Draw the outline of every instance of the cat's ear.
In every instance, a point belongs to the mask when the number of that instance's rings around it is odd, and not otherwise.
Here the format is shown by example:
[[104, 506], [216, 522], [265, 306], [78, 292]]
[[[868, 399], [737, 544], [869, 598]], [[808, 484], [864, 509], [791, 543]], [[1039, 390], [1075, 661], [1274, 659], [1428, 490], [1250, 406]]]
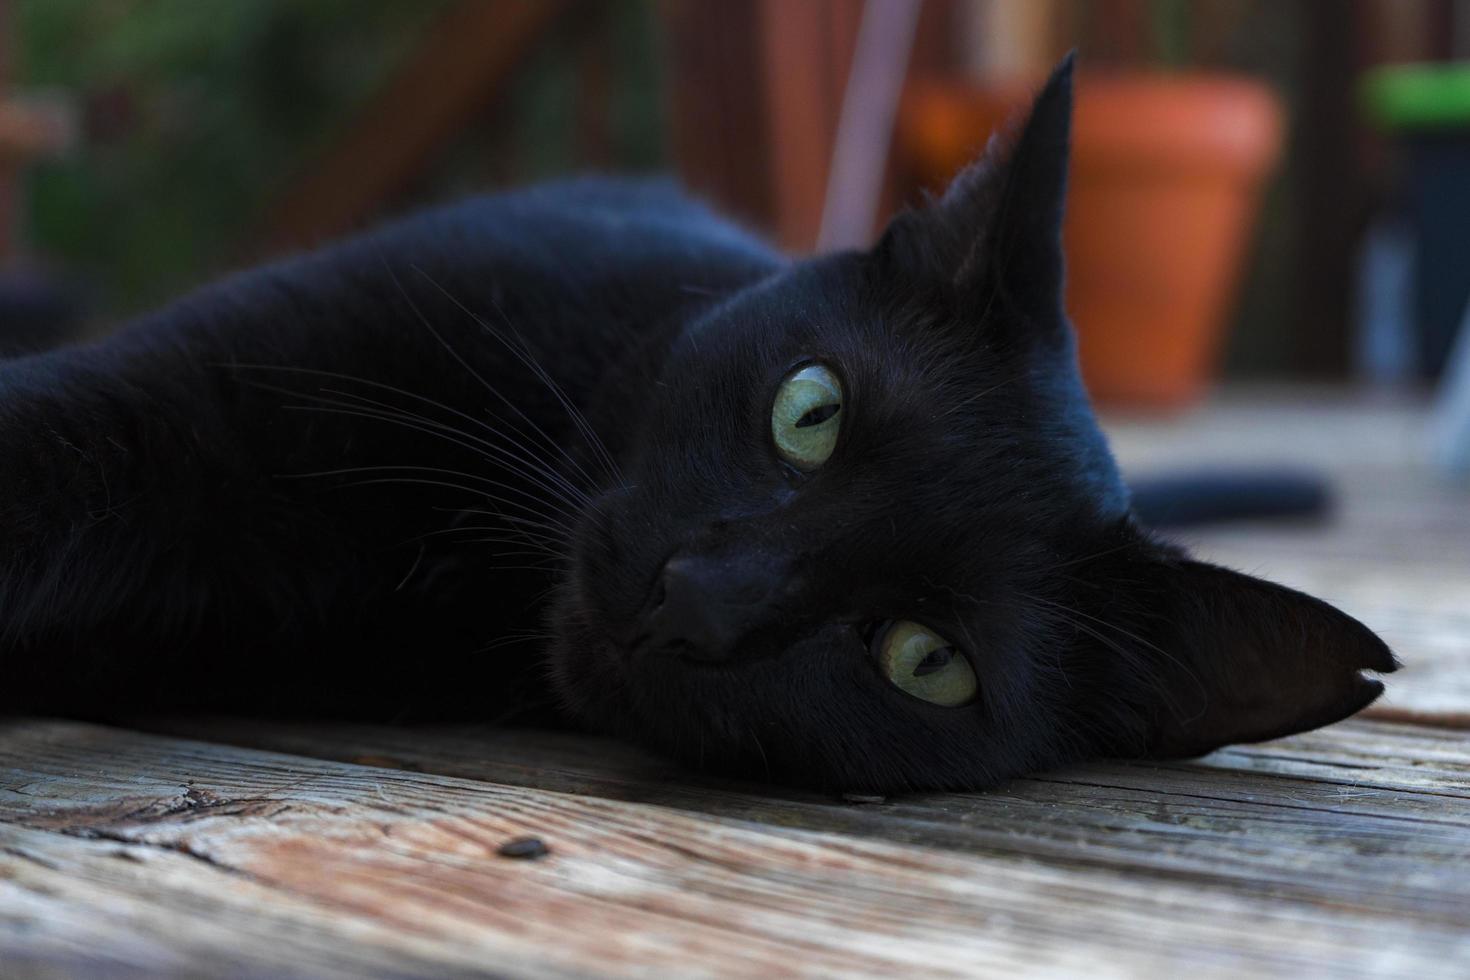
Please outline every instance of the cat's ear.
[[1029, 318], [1060, 315], [1063, 273], [1062, 226], [1065, 206], [1073, 97], [1074, 55], [1068, 54], [1056, 68], [1037, 97], [1027, 119], [1014, 136], [993, 135], [984, 154], [953, 180], [943, 195], [924, 208], [897, 216], [886, 230], [877, 250], [890, 260], [939, 275], [964, 304], [982, 303], [988, 306], [997, 296]]
[[[1391, 672], [1399, 666], [1386, 644], [1363, 624], [1321, 600], [1269, 582], [1206, 563], [1182, 558], [1131, 563], [1111, 585], [1135, 593], [1131, 604], [1146, 608], [1126, 628], [1106, 637], [1109, 650], [1096, 652], [1114, 659], [1112, 694], [1129, 703], [1133, 724], [1141, 726], [1124, 740], [1130, 751], [1161, 758], [1196, 756], [1231, 743], [1261, 741], [1314, 728], [1345, 718], [1370, 704], [1383, 690], [1382, 683], [1360, 672]], [[1107, 611], [1088, 621], [1098, 635], [1115, 632]]]

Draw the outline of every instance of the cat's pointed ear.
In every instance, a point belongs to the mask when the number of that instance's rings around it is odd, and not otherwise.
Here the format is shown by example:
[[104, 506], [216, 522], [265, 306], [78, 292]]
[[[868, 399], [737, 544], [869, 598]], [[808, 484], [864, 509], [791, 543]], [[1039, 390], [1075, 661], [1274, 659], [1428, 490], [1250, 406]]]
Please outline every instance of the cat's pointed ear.
[[1063, 264], [1061, 237], [1066, 195], [1073, 96], [1074, 54], [1068, 54], [1054, 71], [1036, 99], [1028, 117], [1012, 139], [1000, 134], [992, 137], [983, 156], [959, 174], [941, 197], [921, 210], [900, 215], [889, 226], [878, 246], [879, 251], [910, 266], [921, 265], [943, 277], [962, 298], [988, 303], [996, 293], [1028, 315], [1060, 313]]
[[1345, 718], [1370, 704], [1383, 690], [1382, 683], [1360, 672], [1392, 672], [1398, 665], [1387, 645], [1363, 624], [1321, 600], [1269, 582], [1206, 563], [1184, 559], [1167, 559], [1119, 572], [1147, 597], [1134, 600], [1151, 607], [1128, 631], [1109, 638], [1120, 660], [1115, 692], [1131, 703], [1143, 730], [1133, 733], [1131, 749], [1156, 758], [1196, 756], [1231, 743], [1261, 741], [1315, 728]]

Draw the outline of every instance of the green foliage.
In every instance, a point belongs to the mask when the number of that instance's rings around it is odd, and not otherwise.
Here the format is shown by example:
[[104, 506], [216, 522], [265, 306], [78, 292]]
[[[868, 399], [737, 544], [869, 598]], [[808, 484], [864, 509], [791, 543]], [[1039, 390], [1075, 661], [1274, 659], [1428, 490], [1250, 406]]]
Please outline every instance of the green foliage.
[[1173, 70], [1182, 70], [1189, 63], [1189, 10], [1185, 0], [1152, 0], [1149, 10], [1150, 18], [1150, 30], [1154, 51], [1154, 58], [1161, 67]]
[[[580, 5], [530, 50], [489, 116], [459, 135], [409, 189], [405, 204], [442, 200], [489, 187], [517, 185], [577, 171], [649, 173], [666, 167], [658, 30], [655, 4], [646, 0], [599, 0]], [[589, 41], [599, 47], [601, 106], [586, 106], [578, 75]], [[589, 110], [603, 117], [592, 125], [604, 135], [601, 141], [587, 139], [588, 134], [579, 131]]]
[[[57, 87], [83, 107], [85, 139], [71, 158], [39, 165], [28, 182], [29, 240], [37, 249], [95, 286], [104, 312], [125, 313], [152, 305], [241, 260], [274, 198], [354, 116], [454, 0], [15, 0], [17, 82], [23, 89]], [[537, 42], [488, 118], [467, 128], [404, 192], [398, 206], [587, 167], [648, 171], [663, 163], [655, 9], [647, 0], [603, 0], [578, 9]], [[607, 144], [591, 159], [578, 138], [578, 61], [589, 40], [602, 48]]]
[[17, 81], [24, 87], [57, 87], [71, 94], [84, 109], [88, 137], [81, 151], [37, 169], [28, 185], [32, 244], [99, 285], [105, 306], [127, 310], [148, 304], [230, 262], [271, 195], [386, 77], [445, 4], [445, 0], [60, 0], [17, 0]]

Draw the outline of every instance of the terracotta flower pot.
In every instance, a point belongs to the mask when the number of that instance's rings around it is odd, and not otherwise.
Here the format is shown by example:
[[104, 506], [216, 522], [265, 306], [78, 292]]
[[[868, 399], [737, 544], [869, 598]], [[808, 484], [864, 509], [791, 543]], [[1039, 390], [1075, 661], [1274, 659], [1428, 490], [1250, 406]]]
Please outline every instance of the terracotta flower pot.
[[[1279, 102], [1267, 86], [1242, 78], [1193, 75], [1083, 75], [1078, 78], [1068, 213], [1064, 235], [1068, 262], [1067, 305], [1077, 327], [1082, 371], [1093, 397], [1102, 402], [1161, 408], [1182, 406], [1202, 394], [1211, 375], [1263, 181], [1279, 155], [1283, 120]], [[1027, 84], [983, 86], [948, 79], [913, 84], [906, 96], [899, 137], [919, 178], [940, 186], [979, 152], [990, 134], [1024, 110], [1035, 88]]]

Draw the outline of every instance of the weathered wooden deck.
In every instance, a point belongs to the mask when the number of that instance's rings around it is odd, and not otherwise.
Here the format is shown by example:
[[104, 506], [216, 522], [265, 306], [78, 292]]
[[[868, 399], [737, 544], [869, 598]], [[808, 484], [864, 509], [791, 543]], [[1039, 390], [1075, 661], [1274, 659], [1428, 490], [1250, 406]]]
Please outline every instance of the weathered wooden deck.
[[[1165, 765], [1106, 763], [1038, 775], [990, 793], [899, 798], [872, 805], [695, 778], [626, 747], [597, 739], [481, 729], [434, 730], [155, 720], [134, 731], [49, 720], [13, 720], [0, 727], [0, 973], [415, 975], [960, 974], [1470, 976], [1470, 493], [1438, 485], [1413, 462], [1421, 430], [1412, 407], [1258, 393], [1226, 400], [1181, 423], [1116, 425], [1119, 454], [1132, 463], [1282, 459], [1319, 465], [1337, 475], [1343, 503], [1337, 521], [1311, 528], [1242, 526], [1195, 536], [1202, 554], [1323, 594], [1382, 631], [1407, 663], [1372, 716], [1269, 744], [1228, 749], [1197, 762]], [[498, 857], [502, 842], [530, 833], [552, 849], [539, 861]]]

